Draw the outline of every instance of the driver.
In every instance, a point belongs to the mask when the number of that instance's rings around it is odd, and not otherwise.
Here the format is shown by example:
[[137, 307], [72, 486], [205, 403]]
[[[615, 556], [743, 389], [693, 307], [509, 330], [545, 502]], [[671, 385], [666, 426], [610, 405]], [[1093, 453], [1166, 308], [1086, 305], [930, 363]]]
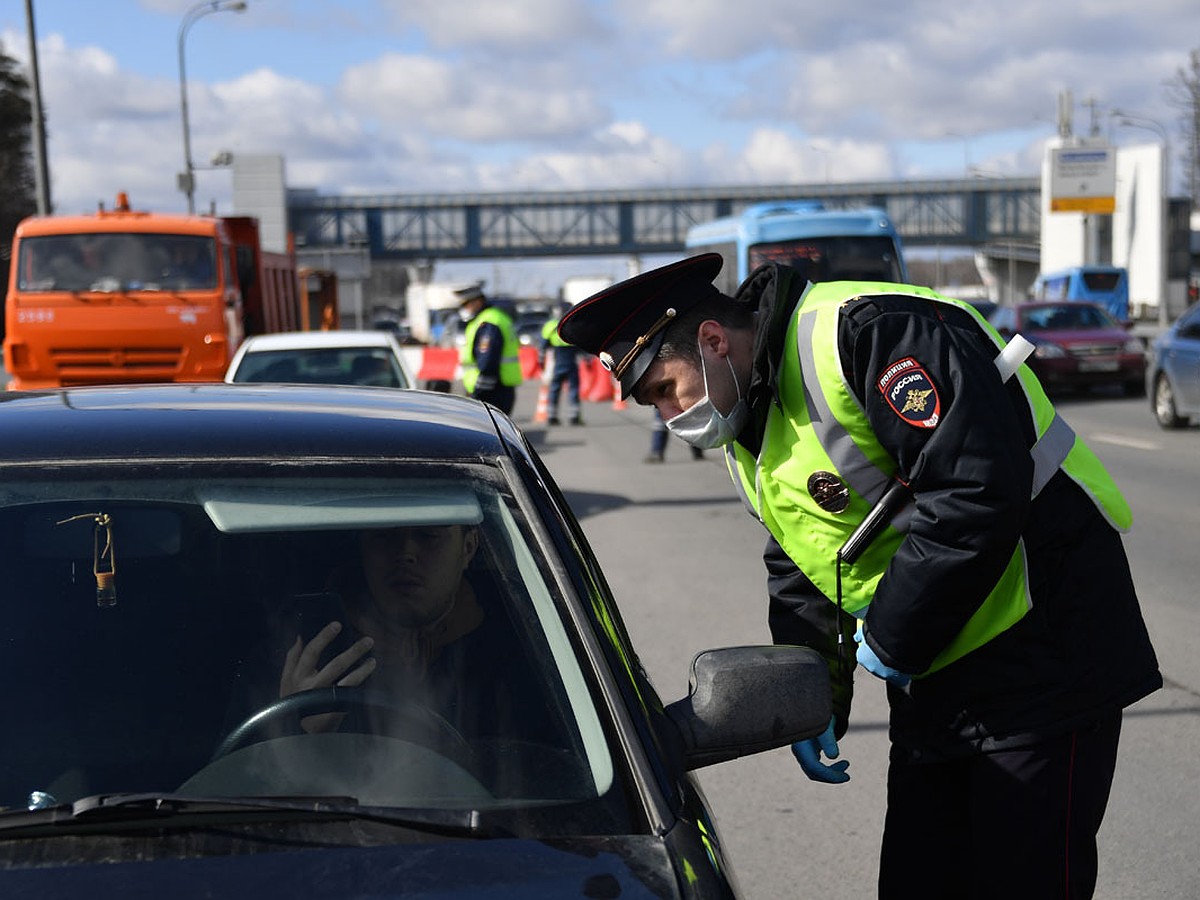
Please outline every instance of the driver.
[[[286, 654], [280, 681], [280, 697], [318, 688], [367, 686], [423, 702], [441, 712], [463, 712], [462, 676], [472, 657], [467, 648], [479, 643], [486, 616], [475, 589], [465, 574], [480, 545], [477, 527], [463, 525], [422, 525], [360, 531], [357, 542], [360, 565], [341, 575], [338, 586], [344, 603], [344, 616], [326, 623], [308, 642], [299, 635]], [[341, 713], [306, 717], [303, 723], [307, 731], [333, 730], [341, 723]], [[354, 640], [346, 649], [330, 653], [344, 629]]]

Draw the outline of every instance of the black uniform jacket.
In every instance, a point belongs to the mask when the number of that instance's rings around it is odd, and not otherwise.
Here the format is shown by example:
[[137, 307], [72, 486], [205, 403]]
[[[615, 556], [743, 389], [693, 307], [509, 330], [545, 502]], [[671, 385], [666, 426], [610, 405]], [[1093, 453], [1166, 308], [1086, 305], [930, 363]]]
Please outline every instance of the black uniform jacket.
[[[1025, 745], [1083, 724], [1144, 697], [1163, 684], [1141, 613], [1122, 541], [1081, 488], [1060, 470], [1031, 502], [1033, 422], [1017, 378], [1002, 384], [994, 364], [996, 347], [967, 311], [919, 298], [890, 294], [853, 299], [842, 311], [837, 332], [842, 369], [881, 443], [898, 465], [898, 476], [912, 488], [915, 507], [909, 531], [881, 580], [865, 619], [871, 645], [884, 662], [905, 673], [923, 673], [992, 589], [1021, 539], [1025, 542], [1032, 609], [1016, 626], [937, 673], [915, 679], [907, 693], [888, 685], [894, 758], [935, 760]], [[771, 601], [769, 620], [775, 642], [816, 646], [831, 663], [839, 734], [846, 728], [852, 688], [854, 621], [820, 593], [771, 539], [765, 552]], [[749, 390], [753, 417], [739, 442], [756, 452], [774, 392], [787, 324], [805, 284], [790, 270], [768, 265], [754, 272], [735, 298], [758, 308], [754, 372]], [[877, 384], [886, 369], [909, 356], [921, 365], [937, 392], [942, 416], [933, 429], [914, 426], [889, 405]], [[843, 633], [842, 663], [835, 635]]]

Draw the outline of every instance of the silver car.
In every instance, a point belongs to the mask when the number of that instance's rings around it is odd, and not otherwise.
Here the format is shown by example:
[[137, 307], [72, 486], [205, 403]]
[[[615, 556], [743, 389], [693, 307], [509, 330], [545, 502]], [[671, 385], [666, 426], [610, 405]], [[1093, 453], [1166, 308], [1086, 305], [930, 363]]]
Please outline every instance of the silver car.
[[1164, 333], [1152, 342], [1146, 370], [1147, 390], [1155, 417], [1161, 427], [1169, 429], [1186, 427], [1194, 417], [1200, 416], [1200, 303], [1191, 307]]

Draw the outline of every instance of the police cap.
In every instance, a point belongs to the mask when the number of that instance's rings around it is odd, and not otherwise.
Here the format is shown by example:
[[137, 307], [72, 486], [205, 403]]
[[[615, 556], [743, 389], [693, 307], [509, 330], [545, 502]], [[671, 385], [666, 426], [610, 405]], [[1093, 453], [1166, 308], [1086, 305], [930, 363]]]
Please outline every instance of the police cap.
[[476, 283], [466, 287], [457, 289], [454, 292], [458, 300], [459, 307], [476, 299], [486, 299], [482, 289], [482, 283]]
[[579, 302], [559, 321], [559, 335], [565, 341], [599, 357], [601, 363], [619, 382], [622, 399], [627, 398], [654, 358], [662, 342], [665, 330], [677, 316], [708, 297], [723, 296], [712, 283], [722, 265], [722, 257], [715, 253], [706, 253], [648, 271], [614, 285]]

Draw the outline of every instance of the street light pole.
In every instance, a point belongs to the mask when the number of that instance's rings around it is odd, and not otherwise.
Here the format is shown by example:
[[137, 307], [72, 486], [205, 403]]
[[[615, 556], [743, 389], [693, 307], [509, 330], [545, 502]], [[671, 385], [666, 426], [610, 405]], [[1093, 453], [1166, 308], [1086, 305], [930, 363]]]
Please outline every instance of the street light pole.
[[201, 18], [210, 14], [224, 11], [241, 12], [245, 10], [248, 4], [242, 0], [206, 0], [189, 8], [183, 18], [178, 32], [177, 43], [180, 88], [183, 143], [185, 168], [179, 177], [179, 187], [186, 193], [188, 213], [193, 214], [195, 210], [194, 199], [195, 186], [194, 167], [191, 151], [185, 55], [185, 43], [187, 34], [193, 24]]

